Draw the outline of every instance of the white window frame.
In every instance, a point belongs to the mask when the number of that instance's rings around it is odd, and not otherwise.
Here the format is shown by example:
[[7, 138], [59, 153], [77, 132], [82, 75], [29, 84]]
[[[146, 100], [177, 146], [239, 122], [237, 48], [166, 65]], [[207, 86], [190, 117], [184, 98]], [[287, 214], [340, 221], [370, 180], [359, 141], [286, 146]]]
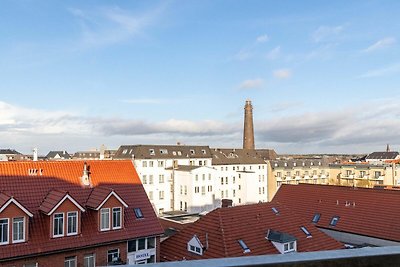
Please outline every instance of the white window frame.
[[[122, 227], [122, 207], [113, 207], [112, 210], [112, 229], [121, 229]], [[119, 210], [119, 225], [115, 226], [114, 225], [115, 221], [114, 220], [114, 212], [115, 210]]]
[[[64, 213], [54, 213], [53, 216], [53, 230], [52, 228], [53, 237], [55, 238], [64, 236], [64, 232], [65, 228], [64, 230], [65, 222], [65, 217]], [[55, 234], [56, 217], [56, 215], [62, 215], [62, 226], [61, 230], [62, 230], [60, 234]], [[58, 219], [57, 220], [58, 222]]]
[[[106, 231], [110, 230], [111, 225], [110, 224], [110, 208], [104, 208], [100, 209], [100, 231]], [[105, 211], [108, 211], [108, 227], [104, 227], [103, 222], [103, 211], [105, 214]]]
[[6, 234], [7, 240], [2, 242], [0, 239], [0, 245], [4, 245], [9, 244], [10, 227], [10, 223], [9, 225], [10, 219], [8, 218], [0, 218], [0, 220], [5, 220], [7, 221], [6, 226], [7, 224], [7, 236]]
[[[23, 217], [18, 217], [13, 218], [12, 233], [13, 233], [12, 238], [12, 242], [15, 243], [20, 243], [25, 242], [25, 216], [21, 216]], [[14, 239], [15, 234], [17, 231], [14, 226], [15, 221], [16, 219], [20, 219], [22, 218], [22, 239]], [[19, 231], [19, 226], [18, 229]]]
[[[76, 267], [77, 265], [77, 257], [75, 256], [71, 256], [69, 257], [65, 257], [64, 263], [64, 267], [66, 263], [68, 263], [68, 267]], [[73, 265], [70, 264], [72, 263]]]
[[[107, 251], [107, 265], [110, 263], [115, 262], [113, 261], [109, 262], [108, 259], [109, 254], [111, 254], [110, 251], [115, 251], [115, 250], [119, 252], [117, 252], [118, 254], [118, 258], [120, 258], [120, 249], [118, 248], [116, 249], [111, 249]], [[113, 252], [112, 254], [114, 254]]]
[[[67, 221], [66, 219], [67, 227], [67, 236], [77, 235], [78, 233], [78, 212], [76, 211], [70, 211], [72, 212], [67, 212]], [[70, 215], [72, 215], [75, 214], [75, 232], [69, 232], [69, 219]]]
[[[95, 267], [96, 265], [96, 260], [95, 253], [91, 253], [93, 254], [88, 254], [84, 255], [84, 261], [83, 266], [86, 267]], [[91, 258], [93, 258], [93, 265], [89, 265], [88, 259], [89, 260]]]

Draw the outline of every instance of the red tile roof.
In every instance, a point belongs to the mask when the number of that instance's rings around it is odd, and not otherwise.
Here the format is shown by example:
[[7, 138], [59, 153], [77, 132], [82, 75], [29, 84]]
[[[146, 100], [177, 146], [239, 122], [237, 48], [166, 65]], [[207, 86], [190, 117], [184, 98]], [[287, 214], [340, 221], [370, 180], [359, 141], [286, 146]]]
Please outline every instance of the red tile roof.
[[[111, 188], [115, 192], [122, 197], [129, 207], [125, 210], [124, 229], [99, 233], [96, 218], [97, 212], [89, 209], [82, 213], [82, 221], [81, 235], [58, 238], [50, 238], [49, 233], [48, 216], [39, 211], [42, 204], [42, 209], [48, 210], [50, 205], [41, 203], [50, 191], [54, 190], [52, 194], [56, 196], [57, 190], [66, 191], [77, 202], [85, 206], [93, 189], [81, 186], [80, 177], [82, 176], [84, 161], [55, 161], [53, 162], [0, 162], [0, 192], [7, 192], [34, 214], [30, 221], [28, 242], [19, 244], [1, 246], [0, 261], [25, 255], [68, 249], [72, 249], [84, 246], [92, 246], [108, 242], [131, 239], [146, 236], [152, 236], [162, 234], [163, 232], [134, 167], [131, 161], [87, 161], [90, 167], [91, 179], [94, 189], [99, 186]], [[144, 215], [143, 219], [137, 220], [132, 209], [136, 207], [140, 207]], [[60, 199], [58, 195], [55, 200]]]
[[[312, 224], [308, 221], [301, 220], [301, 218], [282, 205], [266, 203], [261, 203], [257, 204], [247, 205], [225, 208], [219, 208], [209, 213], [197, 221], [184, 228], [183, 230], [161, 243], [161, 260], [165, 261], [201, 259], [271, 254], [275, 254], [279, 253], [270, 241], [266, 240], [266, 235], [269, 229], [272, 229], [292, 235], [297, 238], [297, 245], [298, 251], [311, 251], [341, 249], [343, 245], [320, 231]], [[194, 235], [198, 237], [203, 245], [207, 244], [206, 237], [208, 235], [208, 248], [202, 256], [187, 251], [187, 244]], [[242, 239], [250, 249], [250, 253], [245, 253], [237, 241]], [[312, 235], [312, 238], [307, 238], [300, 227], [305, 226]], [[274, 207], [279, 211], [279, 215], [276, 215], [271, 208]]]
[[[54, 189], [56, 190], [51, 190], [46, 196], [38, 209], [48, 215], [51, 215], [51, 212], [59, 205], [60, 205], [65, 198], [70, 198], [75, 202], [77, 201], [75, 200], [68, 195], [68, 192], [60, 190]], [[82, 204], [78, 203], [77, 207], [83, 211]]]
[[[316, 225], [319, 227], [383, 239], [396, 241], [400, 241], [400, 229], [399, 225], [400, 213], [400, 192], [397, 190], [391, 190], [359, 188], [340, 186], [316, 185], [303, 184], [295, 185], [285, 185], [281, 186], [271, 202], [283, 204], [299, 214], [306, 220], [311, 221], [316, 212], [322, 215]], [[333, 216], [340, 216], [336, 226], [330, 226], [330, 222]]]

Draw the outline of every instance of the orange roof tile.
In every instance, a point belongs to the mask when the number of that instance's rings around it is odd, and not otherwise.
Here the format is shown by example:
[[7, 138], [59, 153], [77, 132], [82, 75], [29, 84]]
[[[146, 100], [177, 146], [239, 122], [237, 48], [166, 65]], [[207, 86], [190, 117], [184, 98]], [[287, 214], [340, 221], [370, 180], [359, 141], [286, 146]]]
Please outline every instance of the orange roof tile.
[[[134, 167], [131, 161], [88, 161], [91, 179], [94, 189], [98, 186], [112, 188], [130, 206], [125, 210], [124, 223], [124, 228], [120, 230], [102, 232], [98, 231], [96, 211], [88, 210], [82, 213], [81, 223], [82, 221], [81, 235], [58, 238], [50, 238], [49, 233], [48, 217], [40, 212], [41, 203], [43, 209], [48, 210], [52, 203], [42, 203], [49, 191], [54, 190], [53, 195], [57, 190], [67, 192], [77, 202], [85, 206], [93, 188], [81, 186], [80, 181], [83, 171], [84, 161], [56, 161], [52, 162], [0, 162], [0, 192], [8, 192], [34, 214], [30, 219], [29, 240], [25, 243], [1, 246], [0, 261], [29, 254], [57, 251], [65, 249], [72, 249], [84, 246], [91, 246], [114, 241], [132, 239], [140, 237], [157, 235], [163, 232]], [[145, 218], [137, 220], [133, 212], [133, 207], [140, 207]], [[58, 197], [49, 202], [54, 203]]]

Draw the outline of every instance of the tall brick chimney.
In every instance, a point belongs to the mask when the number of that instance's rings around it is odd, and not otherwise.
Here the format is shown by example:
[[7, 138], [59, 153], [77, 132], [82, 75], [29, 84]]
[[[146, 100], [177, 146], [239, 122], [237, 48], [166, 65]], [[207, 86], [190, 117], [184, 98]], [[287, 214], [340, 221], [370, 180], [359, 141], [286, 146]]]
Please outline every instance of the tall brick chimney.
[[249, 149], [254, 150], [255, 148], [254, 138], [253, 117], [253, 111], [252, 113], [253, 108], [250, 100], [246, 100], [246, 103], [244, 109], [245, 110], [244, 117], [244, 123], [243, 144], [243, 149]]

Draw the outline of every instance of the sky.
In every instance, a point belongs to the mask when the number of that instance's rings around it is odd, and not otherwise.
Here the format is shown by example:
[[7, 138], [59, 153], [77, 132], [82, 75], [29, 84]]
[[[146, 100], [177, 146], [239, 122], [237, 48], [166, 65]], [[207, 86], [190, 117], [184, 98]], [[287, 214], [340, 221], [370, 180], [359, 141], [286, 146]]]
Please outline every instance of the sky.
[[237, 148], [242, 146], [244, 102], [248, 99], [253, 103], [256, 148], [273, 148], [279, 153], [366, 153], [385, 150], [387, 143], [396, 151], [400, 151], [400, 1], [344, 1], [269, 1], [265, 0], [239, 1], [222, 0], [182, 1], [103, 1], [3, 0], [0, 4], [0, 148], [13, 148], [28, 154], [36, 146], [44, 156], [49, 150], [66, 150], [70, 152], [99, 148], [103, 144], [110, 149], [115, 149], [124, 144], [181, 144]]

